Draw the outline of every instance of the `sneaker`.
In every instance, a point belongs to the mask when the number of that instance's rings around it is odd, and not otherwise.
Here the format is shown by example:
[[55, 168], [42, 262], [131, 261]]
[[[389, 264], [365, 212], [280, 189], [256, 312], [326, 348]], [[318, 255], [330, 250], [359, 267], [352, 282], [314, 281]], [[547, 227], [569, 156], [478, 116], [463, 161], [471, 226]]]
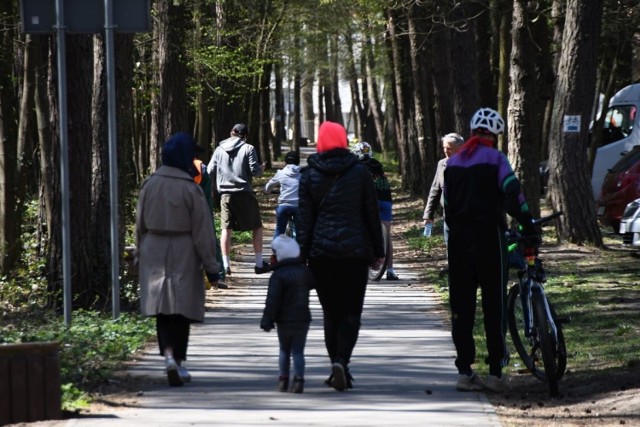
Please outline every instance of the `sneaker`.
[[396, 272], [387, 272], [386, 279], [391, 281], [395, 281], [400, 280], [398, 276], [394, 273]]
[[174, 358], [172, 357], [167, 357], [165, 360], [165, 367], [168, 381], [170, 386], [183, 386], [183, 381], [181, 377], [179, 372], [179, 368]]
[[232, 273], [230, 267], [226, 267], [225, 270], [225, 274], [230, 276]]
[[181, 378], [184, 383], [191, 382], [191, 375], [185, 366], [178, 366], [178, 370], [180, 378]]
[[278, 382], [278, 391], [282, 392], [286, 392], [288, 391], [289, 383], [289, 377], [285, 376], [280, 376]]
[[295, 376], [290, 390], [289, 391], [293, 393], [303, 393], [304, 387], [304, 378], [302, 377]]
[[481, 379], [474, 371], [470, 376], [465, 374], [459, 374], [458, 379], [456, 386], [457, 391], [478, 391], [483, 390], [484, 387]]
[[339, 391], [344, 391], [348, 386], [346, 373], [345, 368], [342, 363], [337, 362], [332, 365], [332, 375], [333, 377], [330, 384], [333, 388]]
[[228, 285], [221, 281], [220, 280], [217, 284], [217, 289], [228, 289], [229, 287]]
[[262, 274], [266, 273], [270, 271], [270, 266], [268, 262], [264, 262], [262, 267], [255, 266], [254, 268], [255, 274]]
[[508, 387], [507, 381], [504, 375], [499, 378], [493, 375], [489, 375], [482, 380], [484, 387], [488, 390], [493, 392], [500, 393], [507, 391]]

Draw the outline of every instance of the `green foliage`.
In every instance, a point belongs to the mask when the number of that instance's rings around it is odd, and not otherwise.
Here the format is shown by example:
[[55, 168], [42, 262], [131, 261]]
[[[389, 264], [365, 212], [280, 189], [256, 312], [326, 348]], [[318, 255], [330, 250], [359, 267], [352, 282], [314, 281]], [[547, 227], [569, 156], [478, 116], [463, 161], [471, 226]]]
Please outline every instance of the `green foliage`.
[[0, 343], [53, 342], [59, 342], [61, 346], [60, 359], [63, 388], [63, 406], [66, 410], [85, 406], [89, 399], [87, 392], [110, 377], [113, 371], [145, 344], [155, 332], [155, 325], [152, 319], [129, 313], [124, 314], [117, 320], [111, 319], [107, 314], [90, 311], [79, 310], [74, 312], [71, 325], [68, 329], [64, 324], [64, 320], [53, 312], [40, 310], [32, 313], [22, 313], [6, 322], [0, 328]]

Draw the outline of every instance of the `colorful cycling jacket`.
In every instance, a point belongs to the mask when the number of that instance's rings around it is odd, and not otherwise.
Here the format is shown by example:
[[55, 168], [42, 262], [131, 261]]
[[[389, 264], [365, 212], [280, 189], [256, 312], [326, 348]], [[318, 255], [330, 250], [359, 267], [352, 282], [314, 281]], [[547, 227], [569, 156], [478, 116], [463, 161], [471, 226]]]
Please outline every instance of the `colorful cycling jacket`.
[[506, 230], [507, 225], [505, 212], [515, 218], [520, 224], [531, 224], [531, 217], [528, 205], [521, 191], [521, 186], [506, 156], [500, 151], [490, 146], [485, 138], [474, 136], [465, 143], [459, 152], [449, 159], [444, 174], [444, 191], [445, 217], [448, 224], [463, 223], [474, 223], [480, 226], [498, 225], [501, 229]]

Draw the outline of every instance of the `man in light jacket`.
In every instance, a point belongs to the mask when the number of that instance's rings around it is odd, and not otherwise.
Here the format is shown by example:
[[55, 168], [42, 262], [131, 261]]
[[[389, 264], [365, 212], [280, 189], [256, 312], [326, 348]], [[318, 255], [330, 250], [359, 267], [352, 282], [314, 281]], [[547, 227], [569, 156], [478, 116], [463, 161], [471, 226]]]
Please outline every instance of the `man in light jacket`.
[[235, 125], [231, 131], [230, 138], [223, 140], [215, 150], [207, 168], [215, 183], [215, 190], [220, 197], [221, 213], [221, 243], [222, 257], [226, 275], [232, 275], [229, 257], [233, 230], [244, 231], [252, 231], [252, 241], [255, 257], [255, 274], [261, 274], [269, 271], [269, 264], [263, 260], [262, 248], [263, 229], [258, 202], [253, 192], [252, 183], [252, 178], [261, 176], [264, 171], [264, 165], [259, 164], [258, 156], [254, 147], [245, 141], [249, 131], [245, 124], [240, 123]]

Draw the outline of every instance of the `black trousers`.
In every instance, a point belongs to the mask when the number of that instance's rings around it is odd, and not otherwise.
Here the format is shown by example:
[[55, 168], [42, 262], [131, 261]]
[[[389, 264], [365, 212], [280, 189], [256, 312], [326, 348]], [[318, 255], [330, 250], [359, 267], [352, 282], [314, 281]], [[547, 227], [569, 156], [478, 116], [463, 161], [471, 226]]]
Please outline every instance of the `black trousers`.
[[190, 325], [191, 321], [185, 317], [179, 314], [174, 314], [168, 315], [159, 313], [156, 317], [156, 328], [159, 347], [160, 355], [164, 356], [166, 347], [172, 348], [174, 357], [177, 361], [182, 361], [186, 360], [187, 349], [188, 345], [190, 330]]
[[461, 373], [469, 370], [476, 359], [476, 350], [473, 333], [477, 302], [477, 291], [479, 286], [481, 291], [484, 326], [487, 343], [489, 369], [492, 375], [498, 375], [508, 362], [508, 354], [505, 343], [506, 323], [506, 293], [508, 274], [507, 252], [504, 232], [497, 226], [493, 226], [465, 223], [461, 224], [450, 224], [448, 248], [450, 305], [452, 318], [452, 336], [457, 352], [456, 365]]
[[316, 279], [316, 290], [323, 310], [325, 343], [331, 363], [339, 362], [347, 366], [349, 363], [358, 338], [368, 277], [368, 261], [361, 259], [339, 259], [320, 257], [309, 260], [309, 266]]

